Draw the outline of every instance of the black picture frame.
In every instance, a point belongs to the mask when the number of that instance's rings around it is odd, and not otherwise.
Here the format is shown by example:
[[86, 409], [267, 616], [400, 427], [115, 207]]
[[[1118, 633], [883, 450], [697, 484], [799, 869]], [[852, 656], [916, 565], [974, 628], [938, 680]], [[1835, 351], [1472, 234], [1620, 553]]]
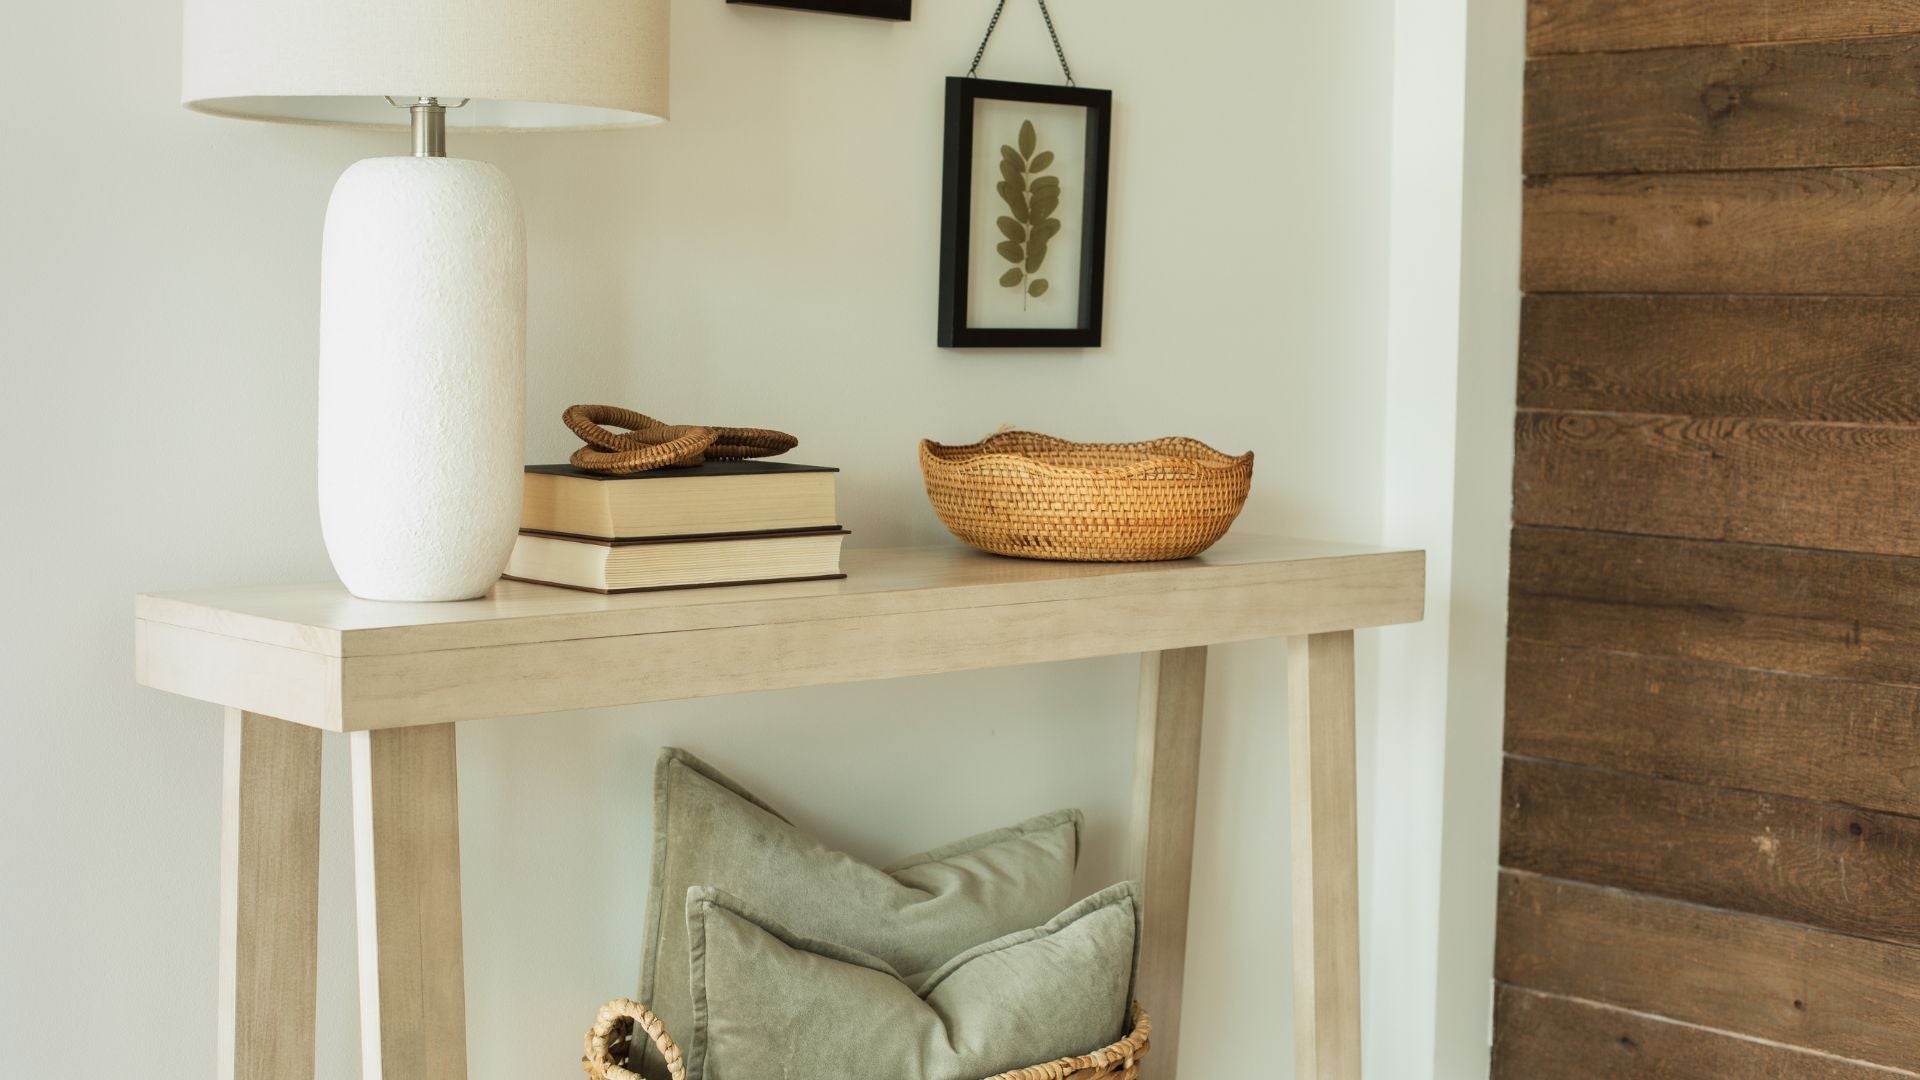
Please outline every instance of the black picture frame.
[[726, 0], [731, 4], [772, 7], [814, 12], [848, 15], [898, 21], [911, 21], [913, 0]]
[[[1099, 347], [1102, 336], [1108, 188], [1111, 141], [1111, 90], [954, 77], [947, 79], [946, 90], [938, 344], [945, 348], [1042, 347]], [[1071, 328], [976, 327], [967, 325], [974, 165], [973, 159], [975, 103], [982, 99], [1074, 106], [1088, 109], [1085, 152], [1085, 195], [1082, 200], [1080, 285], [1077, 325]]]

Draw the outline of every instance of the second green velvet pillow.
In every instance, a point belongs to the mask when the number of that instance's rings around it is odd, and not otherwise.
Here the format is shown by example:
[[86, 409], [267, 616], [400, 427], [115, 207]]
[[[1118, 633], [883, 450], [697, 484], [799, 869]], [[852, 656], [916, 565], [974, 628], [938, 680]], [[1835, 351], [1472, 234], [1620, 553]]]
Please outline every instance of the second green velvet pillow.
[[[734, 896], [795, 934], [831, 942], [876, 958], [911, 981], [925, 978], [960, 953], [1013, 932], [1039, 926], [1060, 912], [1070, 899], [1082, 818], [1078, 810], [1063, 810], [927, 852], [883, 870], [828, 848], [790, 823], [736, 783], [691, 754], [672, 748], [662, 750], [655, 772], [654, 844], [640, 995], [673, 1035], [685, 1039], [694, 1026], [686, 904], [690, 888], [712, 887]], [[649, 1045], [641, 1070], [648, 1076], [665, 1076], [664, 1065]]]

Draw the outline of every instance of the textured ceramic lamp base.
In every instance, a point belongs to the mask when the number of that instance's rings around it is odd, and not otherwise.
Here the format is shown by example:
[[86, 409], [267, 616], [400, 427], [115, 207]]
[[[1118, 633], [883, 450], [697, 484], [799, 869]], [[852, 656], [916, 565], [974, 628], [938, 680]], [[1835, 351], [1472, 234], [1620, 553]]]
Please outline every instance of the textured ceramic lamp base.
[[361, 160], [339, 178], [328, 208], [323, 246], [319, 410], [319, 504], [326, 547], [339, 578], [357, 597], [394, 601], [442, 601], [476, 598], [489, 588], [505, 567], [519, 524], [524, 454], [525, 228], [517, 199], [504, 173], [485, 163], [459, 159], [395, 157]]

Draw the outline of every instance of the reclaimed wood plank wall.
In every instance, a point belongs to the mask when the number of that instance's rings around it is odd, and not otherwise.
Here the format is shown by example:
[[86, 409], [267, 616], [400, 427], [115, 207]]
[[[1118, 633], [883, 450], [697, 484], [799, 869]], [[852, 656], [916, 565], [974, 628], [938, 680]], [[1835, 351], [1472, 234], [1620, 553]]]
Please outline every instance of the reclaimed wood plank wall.
[[1531, 0], [1526, 86], [1523, 305], [1516, 446], [1494, 1067], [1497, 1080], [1883, 1080], [1920, 1075], [1920, 0]]

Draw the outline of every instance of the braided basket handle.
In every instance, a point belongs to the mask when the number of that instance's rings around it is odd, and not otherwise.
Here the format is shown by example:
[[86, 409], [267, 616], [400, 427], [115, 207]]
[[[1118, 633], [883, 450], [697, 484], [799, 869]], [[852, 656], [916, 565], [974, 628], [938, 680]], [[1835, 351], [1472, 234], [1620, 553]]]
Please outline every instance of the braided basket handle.
[[642, 1080], [641, 1076], [625, 1064], [633, 1057], [633, 1039], [636, 1030], [644, 1032], [661, 1054], [667, 1065], [672, 1080], [686, 1080], [681, 1051], [666, 1032], [663, 1023], [644, 1005], [629, 999], [618, 999], [603, 1005], [585, 1039], [585, 1051], [582, 1062], [586, 1074], [593, 1080]]

